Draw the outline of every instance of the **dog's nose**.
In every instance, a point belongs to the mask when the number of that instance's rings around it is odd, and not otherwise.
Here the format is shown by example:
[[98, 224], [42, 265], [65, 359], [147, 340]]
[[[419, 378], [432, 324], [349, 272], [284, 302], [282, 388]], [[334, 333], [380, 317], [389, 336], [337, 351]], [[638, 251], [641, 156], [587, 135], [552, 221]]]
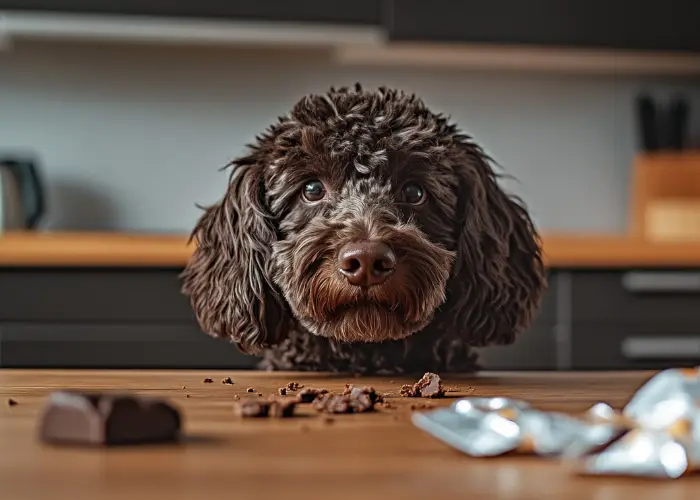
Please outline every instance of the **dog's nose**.
[[349, 283], [356, 286], [363, 286], [367, 287], [383, 283], [394, 270], [396, 262], [396, 257], [390, 248], [385, 243], [369, 241], [347, 243], [341, 250], [338, 257], [338, 269], [346, 278]]

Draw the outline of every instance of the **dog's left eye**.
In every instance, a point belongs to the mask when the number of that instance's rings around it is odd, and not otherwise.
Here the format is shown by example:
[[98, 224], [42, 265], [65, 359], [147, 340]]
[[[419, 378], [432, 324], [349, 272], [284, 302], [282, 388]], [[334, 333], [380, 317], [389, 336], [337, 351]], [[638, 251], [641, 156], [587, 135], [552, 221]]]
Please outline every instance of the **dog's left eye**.
[[303, 188], [302, 193], [303, 197], [308, 201], [313, 202], [318, 201], [324, 198], [326, 191], [324, 184], [318, 180], [313, 180], [306, 183]]
[[414, 183], [408, 183], [402, 187], [402, 196], [404, 201], [413, 205], [418, 205], [424, 202], [426, 197], [424, 189], [418, 184]]

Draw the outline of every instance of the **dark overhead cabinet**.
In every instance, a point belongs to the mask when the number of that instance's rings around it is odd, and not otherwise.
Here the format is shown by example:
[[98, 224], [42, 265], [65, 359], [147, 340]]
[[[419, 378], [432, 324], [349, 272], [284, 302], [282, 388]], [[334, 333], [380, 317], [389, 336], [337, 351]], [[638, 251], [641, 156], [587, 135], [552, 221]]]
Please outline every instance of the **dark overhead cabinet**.
[[674, 0], [634, 2], [627, 0], [387, 0], [386, 13], [390, 39], [396, 41], [461, 43], [519, 44], [587, 48], [606, 48], [654, 51], [700, 52], [700, 0]]
[[327, 0], [144, 0], [0, 0], [0, 10], [15, 10], [72, 13], [137, 15], [185, 18], [214, 18], [230, 20], [307, 22], [316, 23], [368, 25], [378, 25], [381, 21], [381, 0], [356, 0], [339, 2]]

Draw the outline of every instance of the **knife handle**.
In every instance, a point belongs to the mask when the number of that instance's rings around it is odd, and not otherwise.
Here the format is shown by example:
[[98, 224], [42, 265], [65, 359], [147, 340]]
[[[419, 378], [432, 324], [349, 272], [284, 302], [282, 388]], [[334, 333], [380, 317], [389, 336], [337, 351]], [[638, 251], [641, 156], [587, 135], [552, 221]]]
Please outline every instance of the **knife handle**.
[[641, 95], [637, 100], [637, 117], [640, 128], [641, 141], [643, 150], [648, 152], [658, 150], [660, 146], [659, 142], [658, 125], [657, 120], [658, 120], [656, 107], [652, 98], [647, 95]]

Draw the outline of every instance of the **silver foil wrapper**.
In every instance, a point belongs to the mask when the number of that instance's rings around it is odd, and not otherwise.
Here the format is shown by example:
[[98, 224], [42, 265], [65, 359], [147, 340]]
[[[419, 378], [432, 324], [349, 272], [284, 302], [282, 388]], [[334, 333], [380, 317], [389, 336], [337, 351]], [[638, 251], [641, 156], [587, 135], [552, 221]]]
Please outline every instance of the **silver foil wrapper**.
[[676, 479], [700, 468], [700, 369], [690, 369], [668, 369], [657, 374], [639, 389], [620, 413], [613, 417], [624, 428], [623, 432], [596, 446], [588, 446], [575, 440], [564, 456], [572, 461], [573, 470], [581, 474], [600, 475], [619, 475]]
[[622, 411], [617, 411], [605, 403], [598, 403], [581, 415], [572, 416], [567, 414], [537, 410], [524, 401], [505, 398], [466, 398], [458, 400], [449, 407], [425, 413], [414, 413], [412, 418], [414, 425], [448, 445], [472, 457], [494, 457], [515, 453], [561, 458], [575, 473], [591, 475], [617, 475], [672, 478], [678, 478], [700, 467], [700, 369], [671, 369], [659, 373], [637, 391]]

